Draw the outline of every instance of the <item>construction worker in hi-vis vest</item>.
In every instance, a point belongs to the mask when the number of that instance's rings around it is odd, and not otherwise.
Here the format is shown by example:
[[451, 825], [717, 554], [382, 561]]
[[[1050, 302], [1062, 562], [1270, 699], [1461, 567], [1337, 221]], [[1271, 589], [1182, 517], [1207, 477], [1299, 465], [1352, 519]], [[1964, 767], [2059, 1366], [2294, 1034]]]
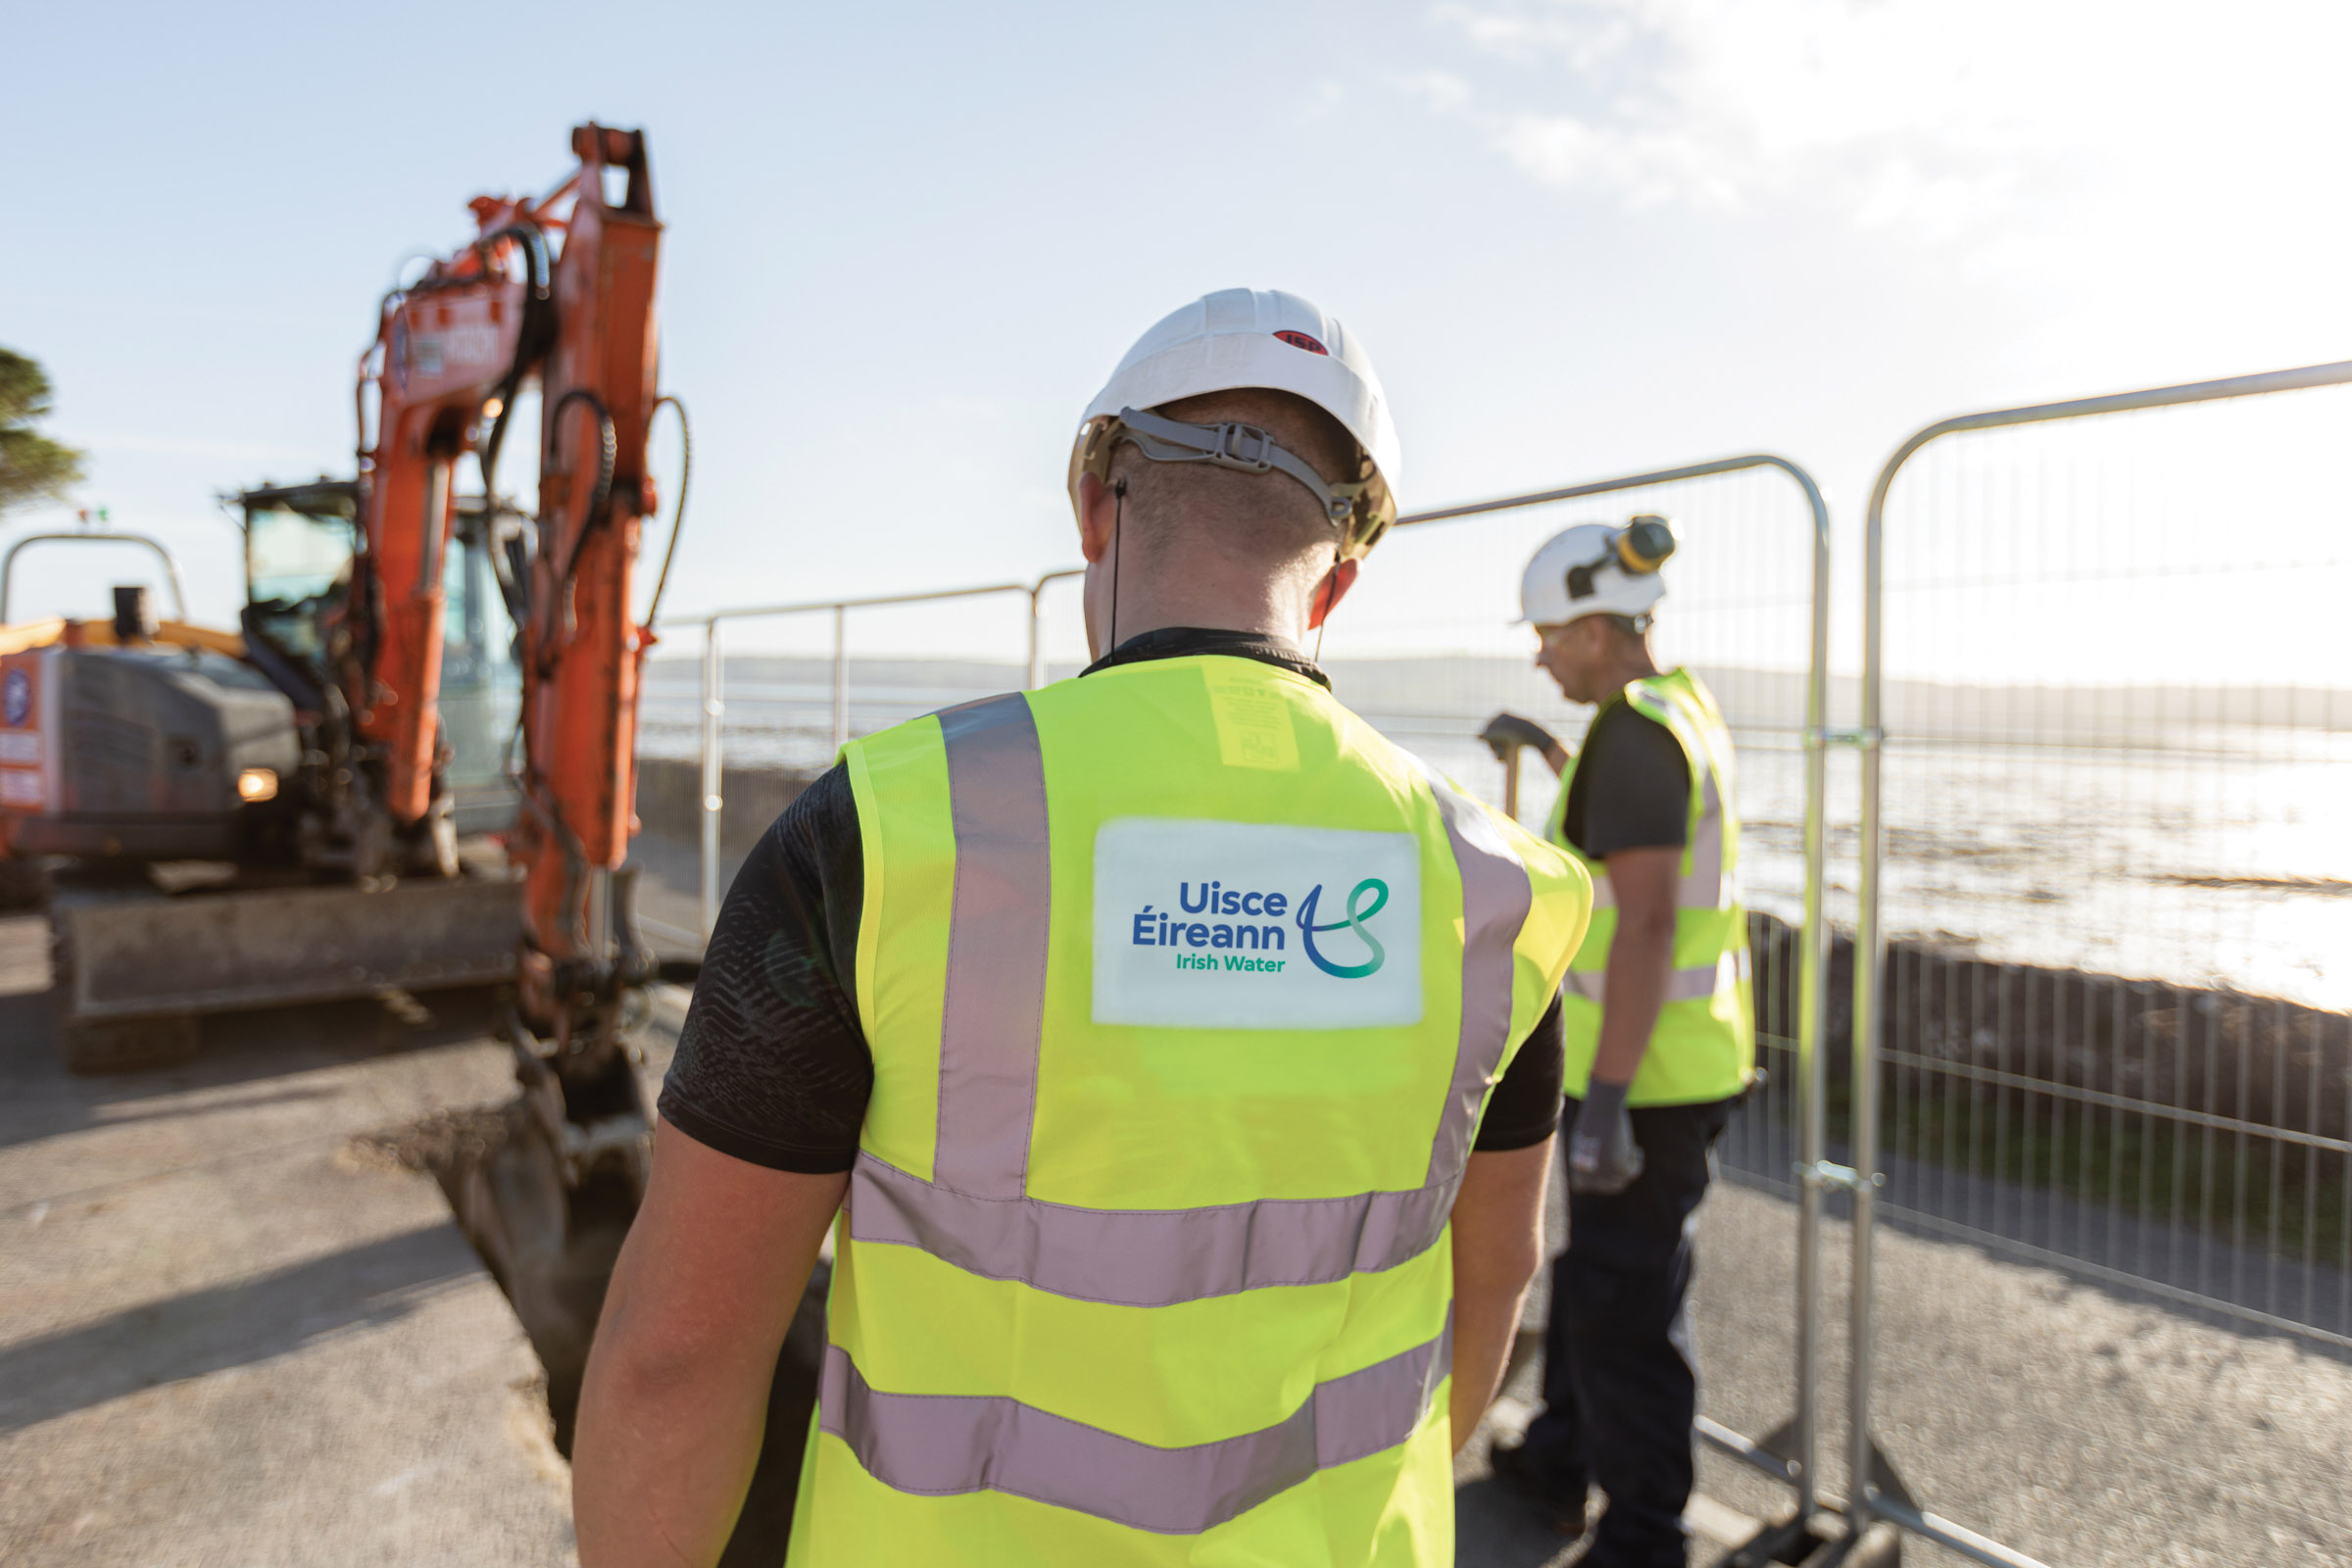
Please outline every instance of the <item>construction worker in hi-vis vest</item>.
[[1224, 290], [1170, 315], [1132, 348], [1084, 416], [1067, 476], [1087, 566], [1088, 669], [1039, 690], [974, 701], [855, 740], [780, 819], [729, 893], [662, 1095], [650, 1190], [614, 1273], [580, 1407], [573, 1484], [582, 1565], [717, 1561], [754, 1476], [780, 1346], [827, 1233], [834, 1250], [814, 1400], [805, 1433], [785, 1560], [800, 1565], [1440, 1564], [1452, 1562], [1452, 1459], [1494, 1396], [1542, 1250], [1542, 1204], [1566, 1062], [1561, 983], [1591, 916], [1592, 885], [1579, 861], [1474, 801], [1338, 704], [1300, 640], [1321, 625], [1395, 514], [1397, 438], [1366, 352], [1339, 322], [1293, 294]]
[[1545, 836], [1592, 874], [1597, 908], [1570, 971], [1565, 997], [1570, 1212], [1568, 1248], [1554, 1260], [1543, 1408], [1519, 1445], [1496, 1447], [1495, 1471], [1571, 1534], [1585, 1531], [1589, 1485], [1597, 1481], [1609, 1502], [1584, 1563], [1595, 1568], [1650, 1568], [1687, 1561], [1681, 1518], [1692, 1484], [1696, 1381], [1688, 1317], [1691, 1218], [1712, 1175], [1712, 1150], [1753, 1074], [1753, 1023], [1730, 734], [1712, 696], [1688, 669], [1658, 670], [1647, 642], [1654, 608], [1666, 592], [1658, 570], [1678, 542], [1668, 519], [1644, 514], [1622, 526], [1578, 524], [1544, 544], [1525, 571], [1521, 607], [1541, 641], [1537, 661], [1570, 701], [1597, 709], [1575, 758], [1537, 724], [1513, 714], [1498, 714], [1482, 737], [1503, 758], [1522, 745], [1541, 751], [1562, 782]]

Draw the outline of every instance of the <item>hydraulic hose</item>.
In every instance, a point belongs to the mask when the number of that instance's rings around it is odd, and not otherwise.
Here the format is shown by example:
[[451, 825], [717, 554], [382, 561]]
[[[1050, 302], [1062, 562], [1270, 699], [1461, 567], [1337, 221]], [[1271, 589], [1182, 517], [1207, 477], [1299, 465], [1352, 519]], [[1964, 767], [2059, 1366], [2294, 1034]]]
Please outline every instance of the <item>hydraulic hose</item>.
[[682, 529], [691, 475], [692, 447], [690, 421], [682, 401], [673, 395], [665, 394], [657, 399], [653, 412], [657, 416], [661, 408], [666, 405], [675, 411], [681, 430], [682, 456], [677, 497], [673, 507], [672, 524], [655, 588], [644, 622], [650, 628], [657, 624], [659, 612]]
[[544, 232], [535, 225], [517, 223], [502, 228], [476, 242], [486, 270], [490, 247], [502, 239], [514, 238], [529, 256], [530, 271], [513, 363], [497, 393], [501, 406], [478, 460], [486, 500], [496, 503], [495, 472], [515, 400], [527, 370], [543, 357], [556, 332], [552, 294], [552, 271]]
[[559, 595], [569, 589], [580, 556], [590, 534], [606, 522], [617, 456], [616, 431], [609, 411], [595, 392], [585, 387], [574, 387], [559, 399], [548, 419], [548, 446], [551, 456], [558, 447], [563, 412], [576, 400], [586, 403], [597, 417], [600, 441], [598, 476], [592, 498], [566, 559], [558, 585]]

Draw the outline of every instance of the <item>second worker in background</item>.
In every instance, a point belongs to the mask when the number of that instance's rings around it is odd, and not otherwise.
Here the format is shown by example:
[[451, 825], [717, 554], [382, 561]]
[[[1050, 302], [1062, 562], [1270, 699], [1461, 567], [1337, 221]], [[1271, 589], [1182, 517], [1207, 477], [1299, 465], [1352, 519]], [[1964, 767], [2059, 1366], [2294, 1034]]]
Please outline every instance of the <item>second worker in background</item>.
[[1564, 987], [1570, 1220], [1568, 1249], [1554, 1260], [1542, 1409], [1519, 1446], [1494, 1451], [1495, 1472], [1574, 1535], [1584, 1532], [1589, 1485], [1597, 1481], [1608, 1499], [1586, 1568], [1655, 1568], [1688, 1560], [1681, 1518], [1692, 1486], [1697, 1382], [1688, 1308], [1694, 1214], [1712, 1175], [1713, 1149], [1753, 1074], [1752, 1007], [1730, 734], [1710, 693], [1689, 669], [1659, 670], [1648, 643], [1653, 609], [1666, 593], [1658, 569], [1677, 544], [1667, 519], [1641, 515], [1624, 527], [1579, 524], [1545, 542], [1522, 580], [1522, 613], [1541, 638], [1537, 661], [1569, 701], [1597, 708], [1576, 757], [1533, 722], [1505, 713], [1484, 735], [1501, 756], [1520, 744], [1539, 749], [1563, 781], [1546, 835], [1592, 873], [1595, 912]]

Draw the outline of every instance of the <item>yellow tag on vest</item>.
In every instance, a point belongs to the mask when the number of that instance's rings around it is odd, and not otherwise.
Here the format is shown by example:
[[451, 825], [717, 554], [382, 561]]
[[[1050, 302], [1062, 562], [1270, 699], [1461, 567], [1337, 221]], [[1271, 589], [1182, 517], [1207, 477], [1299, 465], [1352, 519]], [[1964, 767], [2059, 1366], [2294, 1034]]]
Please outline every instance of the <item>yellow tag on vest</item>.
[[1268, 689], [1256, 670], [1242, 678], [1212, 667], [1202, 670], [1223, 764], [1263, 770], [1298, 771], [1300, 764], [1289, 703], [1280, 693]]
[[1414, 835], [1206, 820], [1128, 817], [1104, 822], [1095, 838], [1093, 1020], [1102, 1023], [1173, 1027], [1310, 1030], [1413, 1024], [1422, 1017], [1420, 847]]

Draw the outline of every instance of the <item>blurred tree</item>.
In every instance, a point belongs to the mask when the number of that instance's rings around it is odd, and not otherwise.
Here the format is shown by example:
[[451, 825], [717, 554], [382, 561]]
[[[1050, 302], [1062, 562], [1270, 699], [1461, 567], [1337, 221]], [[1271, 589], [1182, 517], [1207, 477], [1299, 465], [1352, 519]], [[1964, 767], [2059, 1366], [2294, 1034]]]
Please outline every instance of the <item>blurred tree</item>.
[[31, 424], [49, 413], [50, 382], [39, 362], [0, 347], [0, 514], [40, 499], [63, 499], [66, 489], [81, 478], [80, 452], [37, 433]]

